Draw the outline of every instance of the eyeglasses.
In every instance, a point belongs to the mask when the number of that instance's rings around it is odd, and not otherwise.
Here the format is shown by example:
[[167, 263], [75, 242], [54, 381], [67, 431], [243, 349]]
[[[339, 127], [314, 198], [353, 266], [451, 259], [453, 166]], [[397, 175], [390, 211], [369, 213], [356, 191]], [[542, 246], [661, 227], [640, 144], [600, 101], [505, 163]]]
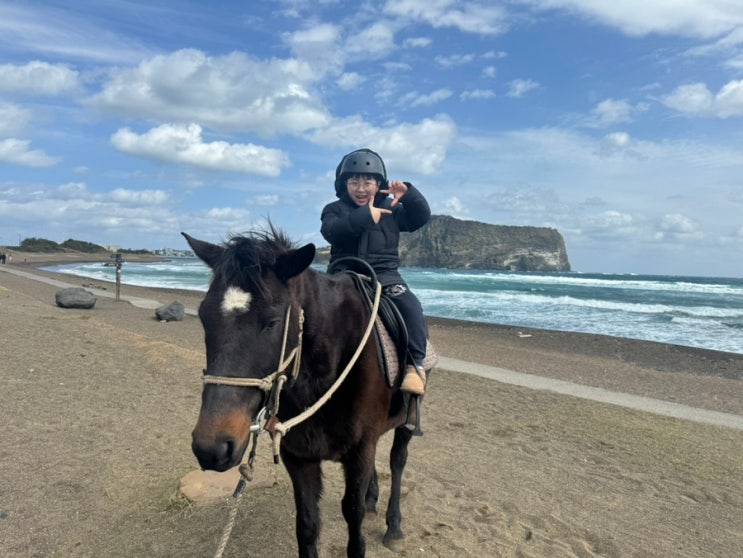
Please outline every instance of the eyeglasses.
[[347, 182], [347, 186], [354, 189], [362, 189], [368, 190], [372, 189], [377, 186], [377, 181], [372, 179], [361, 180], [357, 179], [348, 179]]

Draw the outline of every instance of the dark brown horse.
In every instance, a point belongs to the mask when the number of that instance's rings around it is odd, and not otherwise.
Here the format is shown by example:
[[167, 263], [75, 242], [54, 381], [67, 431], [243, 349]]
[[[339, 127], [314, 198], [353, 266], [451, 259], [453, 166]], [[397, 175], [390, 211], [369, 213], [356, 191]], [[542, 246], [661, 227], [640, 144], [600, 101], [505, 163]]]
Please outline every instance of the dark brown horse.
[[[375, 510], [379, 492], [374, 460], [379, 436], [395, 428], [391, 457], [391, 492], [386, 515], [387, 529], [383, 544], [394, 550], [401, 551], [404, 535], [401, 529], [400, 498], [401, 479], [412, 433], [405, 425], [409, 397], [394, 388], [390, 389], [382, 372], [373, 338], [361, 343], [371, 313], [348, 273], [330, 275], [310, 269], [316, 249], [311, 243], [297, 249], [284, 235], [272, 226], [268, 232], [235, 237], [222, 246], [198, 240], [183, 233], [193, 250], [213, 271], [210, 286], [198, 310], [205, 333], [206, 355], [205, 383], [200, 413], [193, 434], [192, 449], [203, 469], [224, 471], [239, 464], [249, 442], [251, 425], [271, 414], [266, 428], [279, 437], [281, 458], [292, 480], [296, 507], [296, 534], [300, 557], [316, 557], [320, 529], [319, 502], [322, 492], [321, 461], [331, 460], [343, 463], [346, 485], [341, 508], [348, 527], [347, 556], [364, 557], [365, 543], [361, 527], [366, 512]], [[280, 427], [321, 400], [350, 362], [352, 366], [332, 396], [310, 417], [285, 432]]]

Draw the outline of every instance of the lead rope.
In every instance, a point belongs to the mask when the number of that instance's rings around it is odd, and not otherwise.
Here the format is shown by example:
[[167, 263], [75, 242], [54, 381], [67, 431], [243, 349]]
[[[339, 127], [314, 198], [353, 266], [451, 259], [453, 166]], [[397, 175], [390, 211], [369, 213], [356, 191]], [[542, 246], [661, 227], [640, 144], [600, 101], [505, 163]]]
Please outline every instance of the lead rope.
[[247, 462], [243, 456], [239, 470], [241, 477], [233, 493], [233, 502], [230, 511], [227, 523], [225, 527], [218, 547], [215, 554], [215, 558], [222, 558], [222, 557], [232, 533], [236, 519], [240, 502], [245, 491], [246, 484], [252, 480], [253, 465], [256, 452], [259, 430], [255, 428], [252, 432], [253, 439], [252, 446]]

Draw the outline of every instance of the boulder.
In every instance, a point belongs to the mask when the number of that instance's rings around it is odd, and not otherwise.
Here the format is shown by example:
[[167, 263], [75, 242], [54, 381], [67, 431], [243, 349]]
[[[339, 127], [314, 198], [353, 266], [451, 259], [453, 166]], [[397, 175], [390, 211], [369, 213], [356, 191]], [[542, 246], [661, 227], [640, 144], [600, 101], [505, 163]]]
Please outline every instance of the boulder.
[[185, 313], [185, 308], [183, 304], [177, 301], [172, 302], [158, 307], [155, 311], [156, 316], [158, 320], [167, 322], [172, 321], [183, 321]]
[[[190, 501], [194, 503], [213, 503], [219, 500], [229, 498], [233, 493], [241, 477], [238, 466], [223, 472], [196, 470], [192, 471], [182, 478], [179, 485], [179, 491]], [[252, 472], [252, 480], [246, 484], [246, 490], [269, 488], [277, 484], [278, 480], [275, 468], [262, 467]]]
[[81, 287], [71, 287], [57, 291], [55, 295], [55, 299], [57, 306], [64, 308], [69, 308], [92, 309], [98, 299], [91, 292]]

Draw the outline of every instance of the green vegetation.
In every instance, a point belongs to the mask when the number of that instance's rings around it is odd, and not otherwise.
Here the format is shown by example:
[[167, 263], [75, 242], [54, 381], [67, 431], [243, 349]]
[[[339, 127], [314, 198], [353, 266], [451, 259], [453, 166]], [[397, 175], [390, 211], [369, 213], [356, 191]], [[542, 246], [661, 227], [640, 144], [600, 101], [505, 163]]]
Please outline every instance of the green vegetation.
[[84, 241], [69, 239], [64, 241], [60, 246], [66, 249], [86, 253], [102, 253], [108, 252], [105, 248], [99, 245]]
[[[72, 239], [66, 240], [60, 244], [51, 240], [38, 238], [25, 238], [18, 247], [8, 247], [10, 248], [25, 252], [42, 253], [76, 252], [94, 254], [105, 254], [109, 252], [106, 248], [100, 245], [90, 242]], [[121, 249], [120, 252], [126, 254], [150, 254], [151, 251], [144, 249]]]
[[45, 239], [37, 238], [26, 238], [20, 243], [19, 250], [27, 252], [39, 252], [46, 253], [63, 252], [66, 250], [56, 242]]

